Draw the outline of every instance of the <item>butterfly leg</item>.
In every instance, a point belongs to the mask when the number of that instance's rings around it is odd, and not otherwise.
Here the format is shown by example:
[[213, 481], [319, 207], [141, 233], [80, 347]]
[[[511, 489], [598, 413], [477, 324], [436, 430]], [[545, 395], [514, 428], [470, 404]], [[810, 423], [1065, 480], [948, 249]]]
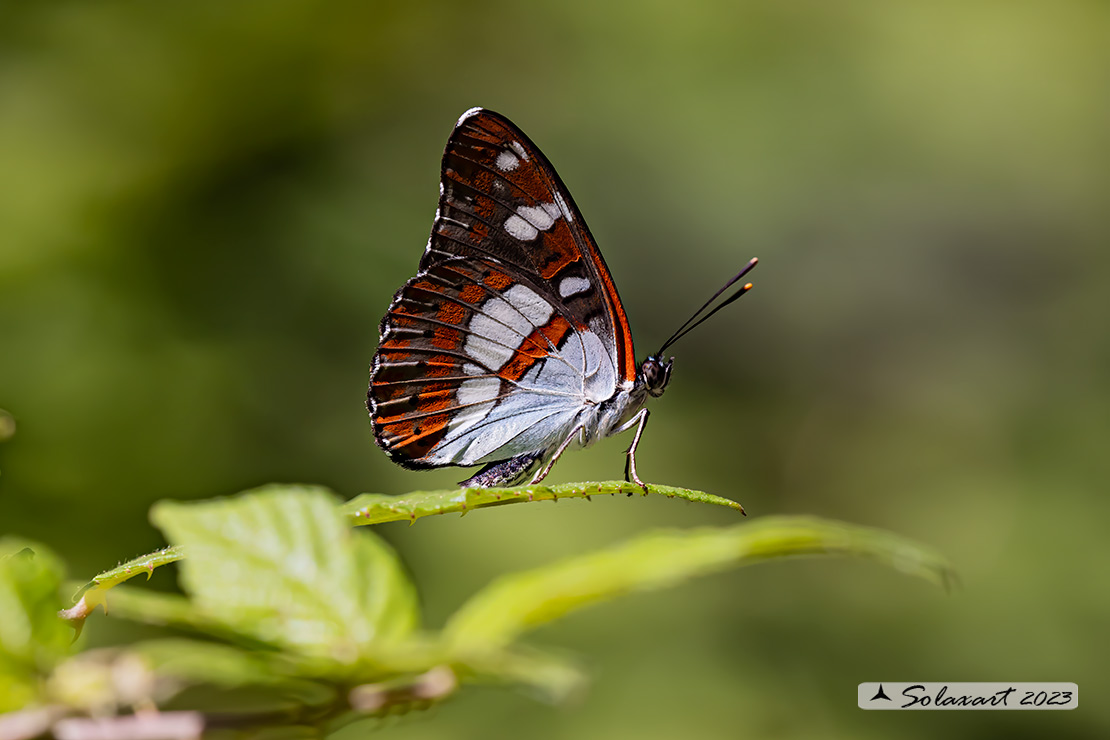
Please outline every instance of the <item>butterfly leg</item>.
[[543, 480], [550, 471], [554, 464], [569, 445], [582, 431], [583, 427], [580, 425], [575, 427], [559, 446], [553, 456], [542, 469], [533, 476], [531, 483], [536, 484]]
[[647, 493], [649, 488], [637, 475], [635, 456], [636, 450], [649, 416], [649, 410], [644, 408], [624, 424], [613, 432], [615, 434], [625, 431], [636, 425], [636, 431], [632, 442], [626, 453], [625, 478], [626, 482], [633, 482], [640, 487]]

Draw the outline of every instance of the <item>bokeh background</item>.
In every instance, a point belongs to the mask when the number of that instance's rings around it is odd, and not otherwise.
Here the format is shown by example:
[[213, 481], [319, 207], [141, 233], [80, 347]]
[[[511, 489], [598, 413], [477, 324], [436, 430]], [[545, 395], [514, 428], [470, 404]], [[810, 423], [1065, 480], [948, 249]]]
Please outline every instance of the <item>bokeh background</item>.
[[[590, 223], [619, 286], [643, 356], [752, 254], [761, 257], [753, 293], [679, 344], [672, 384], [654, 412], [639, 457], [644, 477], [738, 498], [754, 516], [804, 512], [887, 528], [934, 545], [956, 562], [964, 585], [951, 595], [870, 564], [844, 561], [778, 562], [599, 607], [539, 632], [533, 639], [585, 657], [597, 680], [576, 707], [550, 707], [502, 689], [474, 689], [432, 713], [385, 724], [396, 738], [811, 738], [1090, 738], [1110, 735], [1106, 634], [1110, 612], [1110, 453], [1110, 9], [1105, 2], [997, 0], [485, 3], [197, 0], [173, 4], [50, 2], [0, 4], [0, 402], [19, 426], [0, 450], [0, 531], [38, 539], [59, 550], [79, 579], [162, 544], [145, 515], [153, 500], [221, 495], [275, 480], [323, 483], [346, 495], [450, 486], [464, 471], [403, 472], [375, 448], [362, 402], [379, 319], [395, 289], [414, 272], [435, 212], [440, 152], [457, 116], [477, 104], [512, 117], [551, 157]], [[495, 575], [603, 546], [651, 528], [732, 524], [734, 512], [651, 498], [519, 506], [383, 529], [418, 579], [431, 627]], [[1078, 681], [1084, 698], [1076, 712], [874, 713], [855, 708], [856, 683], [878, 680]], [[619, 478], [627, 439], [612, 439], [560, 461], [552, 481]], [[129, 639], [132, 627], [98, 618], [87, 631], [92, 645]], [[168, 568], [151, 587], [174, 588]]]

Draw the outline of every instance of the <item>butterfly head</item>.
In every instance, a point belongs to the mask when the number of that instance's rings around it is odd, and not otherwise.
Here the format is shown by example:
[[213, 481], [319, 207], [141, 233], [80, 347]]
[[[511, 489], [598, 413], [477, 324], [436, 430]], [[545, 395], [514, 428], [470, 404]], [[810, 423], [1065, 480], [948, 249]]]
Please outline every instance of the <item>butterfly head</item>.
[[660, 355], [653, 355], [646, 358], [641, 366], [639, 374], [649, 394], [653, 397], [658, 397], [663, 394], [670, 378], [674, 357], [665, 359]]

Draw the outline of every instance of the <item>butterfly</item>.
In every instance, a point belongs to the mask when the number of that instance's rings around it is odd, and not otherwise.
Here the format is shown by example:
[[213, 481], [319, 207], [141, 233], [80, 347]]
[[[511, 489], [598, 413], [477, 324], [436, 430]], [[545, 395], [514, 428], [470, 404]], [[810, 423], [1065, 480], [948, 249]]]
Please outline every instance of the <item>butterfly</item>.
[[380, 344], [372, 362], [367, 404], [375, 439], [393, 461], [409, 469], [485, 465], [460, 486], [492, 487], [542, 481], [568, 446], [586, 447], [605, 437], [636, 429], [626, 456], [625, 479], [647, 490], [637, 471], [635, 453], [648, 419], [647, 398], [662, 396], [670, 378], [673, 360], [663, 354], [677, 339], [751, 289], [749, 282], [698, 320], [699, 316], [757, 263], [753, 259], [650, 356], [637, 365], [626, 314], [608, 268], [577, 206], [547, 158], [516, 125], [494, 111], [475, 107], [462, 114], [451, 134], [442, 159], [439, 207], [418, 271], [395, 295], [380, 325]]

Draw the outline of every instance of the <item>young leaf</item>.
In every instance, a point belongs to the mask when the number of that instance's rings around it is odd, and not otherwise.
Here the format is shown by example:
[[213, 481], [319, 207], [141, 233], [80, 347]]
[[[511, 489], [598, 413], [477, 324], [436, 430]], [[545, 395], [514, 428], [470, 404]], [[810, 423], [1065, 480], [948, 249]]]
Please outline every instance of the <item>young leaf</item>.
[[194, 503], [159, 502], [150, 517], [172, 543], [186, 548], [189, 556], [182, 561], [181, 581], [201, 614], [240, 633], [308, 655], [350, 664], [373, 654], [375, 645], [405, 637], [418, 622], [415, 593], [392, 550], [381, 540], [349, 529], [332, 494], [321, 488], [295, 486], [269, 486], [234, 497]]
[[74, 606], [61, 611], [60, 615], [80, 631], [86, 618], [98, 606], [105, 603], [108, 591], [139, 574], [144, 574], [149, 578], [156, 567], [180, 560], [184, 555], [181, 547], [168, 547], [149, 554], [141, 556], [100, 574], [79, 589], [80, 598]]
[[[644, 494], [638, 485], [619, 481], [572, 483], [551, 486], [532, 485], [507, 488], [475, 488], [412, 492], [404, 495], [362, 494], [343, 505], [343, 510], [352, 525], [376, 524], [394, 521], [412, 521], [425, 516], [458, 512], [465, 513], [473, 509], [516, 503], [540, 501], [554, 501], [565, 498], [589, 499], [593, 495]], [[734, 501], [695, 490], [652, 484], [647, 487], [651, 493], [695, 502], [725, 506], [744, 514], [743, 506]]]
[[453, 649], [464, 651], [508, 644], [522, 632], [590, 604], [630, 592], [663, 588], [705, 573], [775, 558], [808, 555], [847, 555], [875, 560], [941, 584], [949, 583], [952, 571], [942, 558], [926, 548], [883, 531], [803, 517], [776, 517], [731, 527], [659, 532], [645, 535], [609, 549], [499, 579], [467, 601], [447, 623], [444, 636]]
[[99, 574], [83, 587], [87, 591], [105, 591], [138, 575], [145, 575], [149, 578], [155, 568], [164, 565], [180, 560], [183, 556], [182, 547], [172, 546], [130, 560], [114, 568]]

